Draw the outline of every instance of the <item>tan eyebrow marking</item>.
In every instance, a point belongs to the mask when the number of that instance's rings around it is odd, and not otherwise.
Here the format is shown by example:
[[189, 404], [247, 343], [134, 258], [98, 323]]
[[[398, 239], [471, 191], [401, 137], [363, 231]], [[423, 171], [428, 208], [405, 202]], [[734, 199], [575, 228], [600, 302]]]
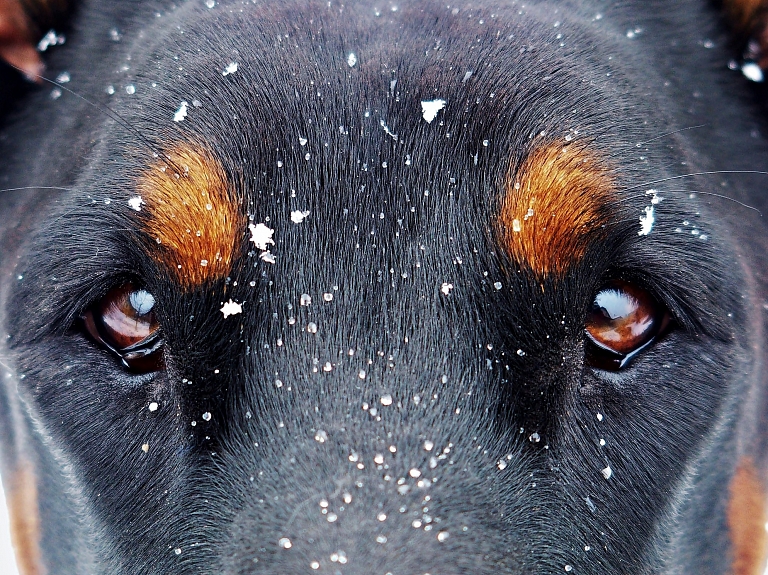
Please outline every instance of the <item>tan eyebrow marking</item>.
[[590, 243], [600, 236], [608, 215], [608, 207], [614, 196], [614, 184], [611, 171], [590, 152], [584, 149], [577, 149], [572, 145], [564, 148], [555, 144], [533, 150], [518, 167], [513, 166], [506, 178], [506, 188], [499, 216], [502, 239], [505, 247], [516, 262], [532, 270], [537, 277], [560, 276], [573, 264], [584, 256]]
[[768, 540], [766, 536], [766, 490], [750, 457], [745, 457], [740, 460], [729, 487], [730, 495], [727, 508], [727, 520], [733, 555], [731, 570], [731, 575], [761, 575], [768, 553]]
[[139, 176], [137, 191], [146, 206], [140, 209], [148, 214], [143, 218], [144, 230], [158, 245], [154, 256], [168, 268], [183, 287], [191, 288], [212, 280], [227, 276], [230, 272], [234, 250], [244, 232], [246, 224], [224, 170], [220, 163], [204, 147], [181, 142], [166, 152], [171, 164], [159, 159]]

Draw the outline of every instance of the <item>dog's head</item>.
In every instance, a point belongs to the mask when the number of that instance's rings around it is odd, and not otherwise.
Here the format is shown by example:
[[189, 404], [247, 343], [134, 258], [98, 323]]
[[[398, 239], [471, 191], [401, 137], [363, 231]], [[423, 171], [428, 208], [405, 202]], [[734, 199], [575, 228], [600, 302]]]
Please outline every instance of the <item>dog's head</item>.
[[754, 435], [761, 410], [762, 322], [758, 216], [707, 193], [747, 200], [748, 176], [690, 175], [715, 169], [756, 168], [765, 144], [748, 136], [753, 124], [743, 102], [725, 100], [740, 79], [718, 64], [722, 53], [694, 43], [711, 16], [690, 6], [666, 9], [668, 21], [657, 20], [654, 8], [609, 10], [547, 2], [447, 6], [441, 3], [201, 2], [176, 7], [84, 6], [69, 39], [48, 64], [64, 85], [33, 96], [30, 110], [6, 131], [2, 187], [61, 186], [3, 193], [3, 365], [6, 471], [30, 573], [79, 573], [374, 574], [671, 573], [755, 568], [763, 546], [760, 438]]

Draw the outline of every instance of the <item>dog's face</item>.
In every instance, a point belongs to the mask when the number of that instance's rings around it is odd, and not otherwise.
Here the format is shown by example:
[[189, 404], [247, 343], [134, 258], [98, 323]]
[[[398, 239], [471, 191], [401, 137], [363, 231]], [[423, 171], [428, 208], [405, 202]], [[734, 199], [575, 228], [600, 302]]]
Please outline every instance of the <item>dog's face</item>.
[[724, 53], [696, 44], [710, 16], [693, 5], [666, 9], [669, 22], [656, 21], [654, 7], [611, 9], [588, 2], [449, 6], [433, 3], [195, 2], [178, 7], [84, 6], [68, 42], [51, 56], [50, 74], [69, 73], [67, 86], [96, 105], [58, 88], [33, 95], [29, 111], [5, 131], [1, 187], [60, 186], [2, 193], [2, 292], [5, 473], [28, 573], [430, 574], [638, 573], [755, 573], [764, 547], [761, 438], [763, 349], [761, 284], [765, 228], [750, 210], [707, 193], [757, 204], [764, 180], [743, 175], [690, 175], [720, 169], [759, 169], [766, 151], [744, 102], [725, 99], [742, 81], [719, 62]]

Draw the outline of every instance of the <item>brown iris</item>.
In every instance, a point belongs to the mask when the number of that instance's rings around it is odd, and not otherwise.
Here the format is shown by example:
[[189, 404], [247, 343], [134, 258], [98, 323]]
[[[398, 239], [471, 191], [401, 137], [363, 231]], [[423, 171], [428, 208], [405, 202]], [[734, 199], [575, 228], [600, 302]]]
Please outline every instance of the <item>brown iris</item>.
[[124, 365], [135, 372], [145, 373], [159, 369], [161, 365], [163, 340], [160, 336], [159, 324], [155, 312], [155, 300], [151, 293], [144, 289], [137, 289], [132, 283], [126, 283], [111, 290], [85, 313], [82, 318], [87, 332], [97, 342], [119, 357]]
[[634, 355], [646, 346], [665, 328], [669, 321], [669, 312], [653, 298], [649, 292], [642, 288], [625, 281], [614, 281], [604, 287], [596, 294], [586, 321], [586, 335], [593, 346], [588, 351], [588, 360], [593, 366], [605, 369], [619, 369], [625, 366]]

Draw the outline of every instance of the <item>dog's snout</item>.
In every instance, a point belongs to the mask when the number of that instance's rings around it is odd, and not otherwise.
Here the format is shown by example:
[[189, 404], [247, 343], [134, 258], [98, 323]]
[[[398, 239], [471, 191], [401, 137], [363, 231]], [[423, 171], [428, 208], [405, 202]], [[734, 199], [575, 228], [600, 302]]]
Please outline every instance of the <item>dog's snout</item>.
[[[233, 513], [222, 554], [223, 571], [229, 575], [293, 573], [359, 574], [390, 573], [491, 574], [502, 564], [510, 572], [515, 572], [514, 538], [509, 538], [509, 524], [514, 522], [516, 504], [507, 505], [506, 511], [498, 505], [496, 473], [501, 473], [488, 454], [478, 456], [476, 447], [414, 437], [390, 438], [372, 445], [356, 443], [354, 430], [348, 434], [309, 429], [304, 441], [292, 441], [291, 454], [276, 468], [266, 469], [254, 462], [253, 473], [238, 486], [239, 503]], [[519, 467], [516, 456], [507, 461]]]

